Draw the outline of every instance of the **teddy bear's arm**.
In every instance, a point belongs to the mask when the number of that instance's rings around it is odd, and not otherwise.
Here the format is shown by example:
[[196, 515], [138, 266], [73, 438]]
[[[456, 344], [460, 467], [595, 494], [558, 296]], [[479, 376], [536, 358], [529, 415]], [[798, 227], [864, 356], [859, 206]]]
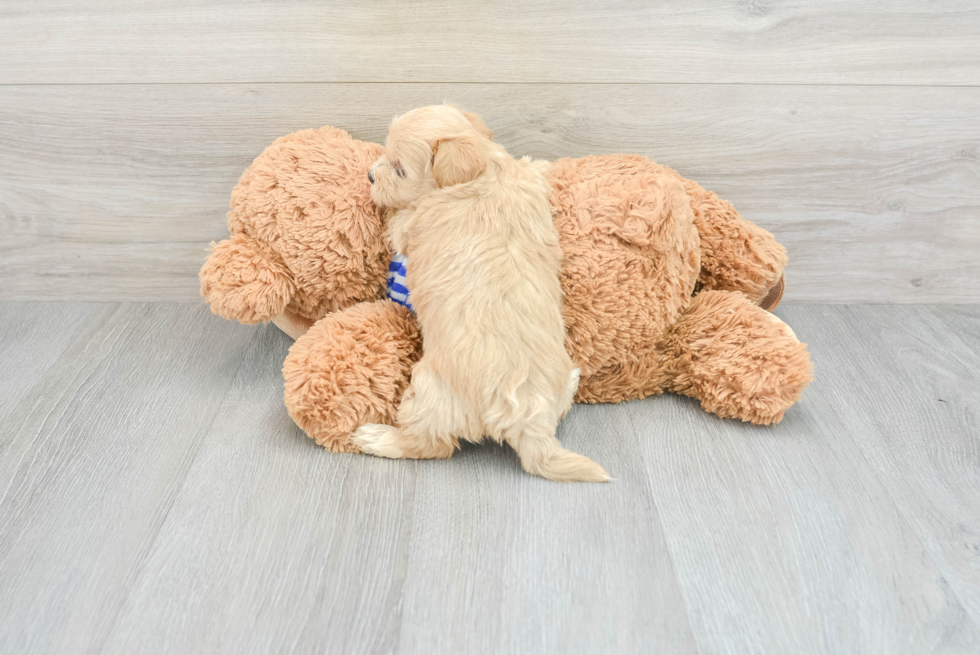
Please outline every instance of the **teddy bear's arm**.
[[698, 281], [699, 290], [741, 291], [754, 303], [775, 305], [771, 291], [781, 291], [783, 271], [787, 262], [786, 250], [771, 233], [742, 218], [731, 204], [692, 181], [684, 180], [685, 188], [692, 201], [696, 226], [701, 242], [701, 270]]
[[213, 312], [220, 316], [246, 324], [265, 322], [283, 313], [296, 291], [296, 286], [291, 272], [279, 255], [257, 241], [237, 233], [230, 239], [212, 245], [212, 251], [199, 274], [201, 295], [207, 300]]
[[408, 309], [388, 299], [358, 304], [325, 316], [293, 344], [284, 363], [285, 403], [291, 417], [307, 434], [327, 450], [357, 452], [358, 448], [350, 440], [351, 432], [365, 423], [394, 424], [402, 395], [409, 384], [412, 368], [422, 355], [422, 339], [415, 317]]

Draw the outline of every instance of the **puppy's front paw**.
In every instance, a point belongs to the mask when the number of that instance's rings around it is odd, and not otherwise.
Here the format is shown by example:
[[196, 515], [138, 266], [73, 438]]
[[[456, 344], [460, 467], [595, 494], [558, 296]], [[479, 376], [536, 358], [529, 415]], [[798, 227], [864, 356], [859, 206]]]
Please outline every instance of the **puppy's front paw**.
[[358, 428], [351, 436], [351, 440], [363, 453], [381, 457], [394, 458], [403, 458], [404, 454], [398, 445], [397, 428], [382, 424], [365, 424]]

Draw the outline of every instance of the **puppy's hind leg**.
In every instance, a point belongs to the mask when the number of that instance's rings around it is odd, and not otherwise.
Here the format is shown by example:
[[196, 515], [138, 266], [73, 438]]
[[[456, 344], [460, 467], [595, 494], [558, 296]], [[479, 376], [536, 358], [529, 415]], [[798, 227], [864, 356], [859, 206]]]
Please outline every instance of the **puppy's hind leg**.
[[445, 383], [428, 369], [422, 361], [413, 370], [412, 382], [404, 395], [398, 411], [398, 427], [378, 424], [366, 424], [357, 429], [350, 438], [364, 453], [387, 458], [440, 459], [449, 458], [458, 446], [458, 440], [454, 435], [461, 432], [466, 423], [466, 408]]
[[520, 457], [522, 466], [527, 472], [550, 480], [564, 482], [606, 482], [611, 479], [601, 466], [585, 456], [570, 451], [562, 447], [554, 435], [555, 427], [542, 419], [534, 418], [525, 425], [523, 431], [514, 438], [505, 437], [506, 441], [513, 447]]
[[351, 436], [351, 443], [359, 448], [362, 453], [376, 456], [396, 459], [405, 458], [411, 458], [409, 451], [406, 437], [398, 427], [383, 424], [369, 423], [361, 426], [354, 431]]
[[574, 397], [579, 385], [581, 374], [581, 368], [574, 368], [571, 372], [566, 389], [565, 394], [560, 405], [561, 411], [560, 417], [564, 419], [571, 407]]

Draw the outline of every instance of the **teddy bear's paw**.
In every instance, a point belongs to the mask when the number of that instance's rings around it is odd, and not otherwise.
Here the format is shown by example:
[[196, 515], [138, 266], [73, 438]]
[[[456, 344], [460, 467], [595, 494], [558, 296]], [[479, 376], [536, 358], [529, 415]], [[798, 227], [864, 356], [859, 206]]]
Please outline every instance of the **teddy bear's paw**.
[[247, 324], [263, 322], [283, 313], [296, 291], [295, 283], [289, 269], [279, 256], [263, 245], [237, 234], [231, 239], [212, 245], [212, 252], [199, 273], [201, 295], [206, 299], [214, 313], [225, 318]]
[[380, 457], [395, 458], [401, 458], [405, 456], [398, 443], [398, 429], [392, 426], [381, 424], [370, 423], [360, 426], [351, 436], [351, 442], [358, 447], [364, 453]]
[[774, 286], [771, 287], [766, 295], [759, 304], [763, 309], [770, 312], [774, 312], [776, 308], [779, 304], [783, 295], [785, 288], [785, 275], [781, 275], [779, 279]]

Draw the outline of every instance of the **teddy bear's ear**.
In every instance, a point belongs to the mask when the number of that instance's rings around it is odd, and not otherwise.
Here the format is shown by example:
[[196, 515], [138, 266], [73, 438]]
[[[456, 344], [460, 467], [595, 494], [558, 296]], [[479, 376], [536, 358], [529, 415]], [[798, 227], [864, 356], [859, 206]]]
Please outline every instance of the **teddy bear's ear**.
[[433, 147], [432, 171], [436, 182], [439, 187], [445, 187], [460, 184], [474, 180], [485, 170], [488, 160], [488, 139], [474, 132], [464, 132], [453, 137], [438, 140]]
[[488, 139], [493, 139], [493, 132], [485, 124], [481, 117], [475, 113], [464, 110], [459, 110], [477, 131]]

